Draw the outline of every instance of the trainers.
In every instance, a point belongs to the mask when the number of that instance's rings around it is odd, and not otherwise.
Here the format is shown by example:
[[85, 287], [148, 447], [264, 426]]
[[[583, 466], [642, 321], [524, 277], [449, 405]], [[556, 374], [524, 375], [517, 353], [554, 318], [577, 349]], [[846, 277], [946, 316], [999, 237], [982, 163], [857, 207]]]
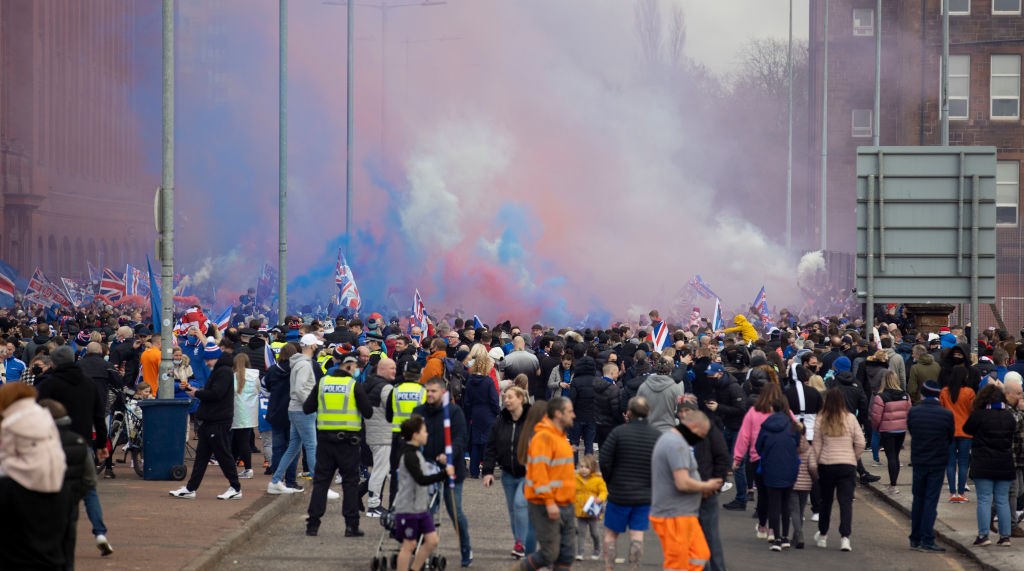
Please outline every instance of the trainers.
[[525, 551], [523, 545], [517, 541], [514, 546], [513, 550], [511, 552], [511, 556], [518, 559], [525, 557]]
[[998, 546], [1007, 547], [1011, 546], [1011, 538], [1008, 536], [1001, 536], [997, 543], [995, 544]]
[[873, 474], [865, 473], [860, 477], [860, 481], [862, 485], [867, 485], [871, 483], [879, 481], [882, 477]]
[[746, 503], [734, 500], [723, 505], [722, 508], [727, 510], [734, 511], [745, 511], [746, 507]]
[[266, 467], [264, 471], [264, 475], [272, 476], [274, 472], [272, 471], [270, 467]]
[[114, 479], [117, 477], [116, 476], [112, 468], [107, 468], [104, 472], [104, 479]]
[[942, 553], [947, 552], [945, 548], [938, 546], [934, 544], [922, 544], [915, 549], [920, 552], [929, 553]]
[[891, 485], [886, 488], [887, 494], [891, 495], [895, 495], [900, 493], [900, 491], [896, 485]]
[[288, 487], [282, 482], [272, 482], [267, 484], [267, 493], [273, 495], [287, 494], [296, 493], [297, 490]]
[[815, 532], [814, 538], [816, 543], [817, 547], [822, 548], [827, 548], [827, 536], [820, 535], [820, 532]]
[[785, 537], [784, 537], [779, 540], [780, 544], [783, 549], [787, 549], [792, 547], [792, 545], [789, 539]]
[[582, 554], [578, 554], [575, 556], [575, 560], [578, 561], [583, 561], [584, 557]]
[[870, 465], [871, 467], [878, 468], [882, 467], [882, 465], [878, 460], [874, 460]]
[[771, 541], [769, 549], [774, 552], [781, 552], [782, 550], [781, 542], [779, 541]]
[[104, 534], [100, 534], [95, 536], [96, 545], [100, 552], [101, 556], [105, 557], [111, 555], [113, 551], [112, 547]]
[[346, 527], [344, 537], [362, 537], [366, 534], [357, 527]]
[[304, 488], [296, 482], [288, 483], [286, 481], [285, 486], [288, 488], [292, 490], [296, 493], [300, 493], [304, 491]]
[[187, 499], [195, 499], [195, 492], [187, 489], [188, 488], [184, 486], [176, 490], [170, 491], [169, 494], [173, 497]]
[[473, 562], [473, 553], [470, 549], [467, 556], [462, 559], [461, 564], [462, 567], [470, 567]]
[[379, 507], [373, 507], [369, 508], [366, 512], [367, 517], [375, 518], [379, 518], [383, 514], [383, 510]]
[[600, 551], [594, 551], [590, 557], [591, 560], [596, 561], [600, 560], [602, 557], [602, 555]]
[[229, 487], [224, 493], [217, 496], [217, 499], [226, 500], [237, 500], [242, 499], [242, 492], [233, 488], [229, 486]]
[[336, 485], [340, 485], [342, 483], [342, 479], [340, 474], [336, 474], [334, 478], [334, 482]]
[[327, 494], [327, 499], [330, 500], [336, 500], [340, 499], [340, 494], [334, 490], [328, 489]]
[[251, 469], [246, 469], [238, 472], [238, 479], [252, 479], [254, 476], [254, 471]]
[[812, 513], [811, 520], [813, 522], [818, 522], [820, 517], [818, 513]]
[[756, 539], [767, 539], [768, 535], [767, 528], [763, 527], [759, 525], [755, 525]]
[[773, 542], [777, 539], [776, 538], [773, 531], [769, 531], [767, 539], [768, 542]]
[[840, 550], [844, 552], [848, 552], [852, 551], [852, 548], [850, 540], [848, 537], [841, 537], [841, 545]]
[[300, 478], [308, 480], [312, 480], [312, 474], [309, 472], [300, 472], [298, 476]]
[[978, 547], [991, 545], [990, 539], [988, 535], [979, 535], [975, 540], [972, 545]]

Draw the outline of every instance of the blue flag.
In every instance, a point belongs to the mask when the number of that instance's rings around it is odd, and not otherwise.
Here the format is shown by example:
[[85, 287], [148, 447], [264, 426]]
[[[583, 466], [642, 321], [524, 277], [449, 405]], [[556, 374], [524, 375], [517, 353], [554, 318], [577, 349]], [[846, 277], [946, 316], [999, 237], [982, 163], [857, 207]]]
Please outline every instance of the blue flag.
[[474, 329], [479, 329], [484, 328], [484, 324], [482, 323], [477, 315], [473, 315], [473, 325]]
[[153, 326], [153, 332], [157, 334], [161, 333], [162, 320], [161, 301], [161, 293], [152, 270], [150, 261], [147, 254], [146, 260], [147, 262], [147, 269], [149, 273], [149, 292]]
[[714, 331], [719, 331], [725, 328], [724, 318], [723, 317], [721, 308], [720, 299], [716, 298], [716, 302], [713, 315], [712, 322], [712, 327]]

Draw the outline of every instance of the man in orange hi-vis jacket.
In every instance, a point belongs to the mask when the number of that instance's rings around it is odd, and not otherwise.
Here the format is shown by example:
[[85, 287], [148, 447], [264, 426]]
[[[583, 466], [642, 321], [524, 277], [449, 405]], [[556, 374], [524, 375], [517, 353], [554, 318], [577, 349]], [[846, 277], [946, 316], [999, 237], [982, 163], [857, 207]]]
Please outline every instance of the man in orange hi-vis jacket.
[[533, 571], [545, 567], [557, 570], [570, 568], [575, 558], [575, 518], [574, 501], [576, 484], [572, 449], [566, 437], [566, 430], [572, 427], [575, 416], [572, 401], [562, 397], [554, 397], [547, 403], [547, 415], [536, 425], [528, 450], [528, 461], [523, 494], [529, 503], [528, 510], [538, 543], [538, 550], [517, 563], [514, 569]]

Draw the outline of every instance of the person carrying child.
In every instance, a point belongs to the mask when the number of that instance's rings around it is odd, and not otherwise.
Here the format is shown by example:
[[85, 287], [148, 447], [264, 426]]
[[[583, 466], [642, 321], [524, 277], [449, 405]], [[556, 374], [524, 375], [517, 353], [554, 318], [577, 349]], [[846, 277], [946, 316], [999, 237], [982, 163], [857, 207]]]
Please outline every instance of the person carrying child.
[[584, 455], [579, 461], [576, 474], [576, 492], [574, 501], [577, 520], [577, 551], [576, 560], [583, 560], [586, 537], [584, 530], [588, 530], [593, 544], [592, 560], [599, 560], [601, 556], [601, 534], [599, 530], [601, 522], [600, 516], [608, 494], [606, 483], [600, 474], [596, 457], [592, 455]]
[[[398, 571], [422, 570], [428, 558], [436, 548], [439, 541], [429, 504], [428, 486], [454, 477], [455, 469], [453, 465], [444, 466], [444, 471], [429, 475], [424, 474], [425, 459], [419, 449], [427, 443], [428, 433], [422, 416], [415, 414], [400, 424], [400, 433], [404, 443], [397, 467], [398, 489], [391, 507], [394, 513], [395, 536], [402, 544], [397, 560]], [[416, 551], [416, 545], [422, 535], [422, 545]]]

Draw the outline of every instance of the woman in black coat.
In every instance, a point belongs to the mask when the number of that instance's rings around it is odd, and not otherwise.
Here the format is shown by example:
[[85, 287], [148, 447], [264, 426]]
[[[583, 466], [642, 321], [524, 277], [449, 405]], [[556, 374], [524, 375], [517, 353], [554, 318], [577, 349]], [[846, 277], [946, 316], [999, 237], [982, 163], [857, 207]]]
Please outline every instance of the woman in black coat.
[[1010, 545], [1011, 515], [1008, 496], [1011, 483], [1016, 476], [1012, 452], [1013, 440], [1016, 424], [1013, 414], [1008, 408], [1001, 387], [993, 383], [986, 386], [975, 399], [973, 411], [964, 424], [963, 431], [973, 437], [971, 454], [970, 477], [975, 481], [977, 496], [977, 520], [979, 532], [974, 546], [990, 545], [989, 534], [991, 518], [991, 508], [994, 496], [1000, 536], [999, 545]]
[[530, 409], [528, 394], [524, 389], [513, 386], [504, 391], [504, 407], [491, 428], [484, 455], [482, 470], [484, 487], [490, 487], [494, 481], [494, 470], [496, 465], [500, 467], [502, 472], [501, 482], [503, 487], [515, 542], [512, 555], [520, 558], [533, 551], [535, 544], [534, 532], [529, 520], [527, 503], [523, 491], [526, 472], [526, 467], [517, 459], [517, 452], [522, 431]]
[[483, 347], [479, 346], [481, 351], [470, 366], [469, 373], [464, 390], [463, 407], [469, 427], [470, 443], [470, 462], [469, 471], [472, 478], [480, 478], [480, 464], [484, 455], [484, 450], [493, 424], [500, 411], [499, 398], [495, 382], [489, 375], [494, 361], [483, 351]]

